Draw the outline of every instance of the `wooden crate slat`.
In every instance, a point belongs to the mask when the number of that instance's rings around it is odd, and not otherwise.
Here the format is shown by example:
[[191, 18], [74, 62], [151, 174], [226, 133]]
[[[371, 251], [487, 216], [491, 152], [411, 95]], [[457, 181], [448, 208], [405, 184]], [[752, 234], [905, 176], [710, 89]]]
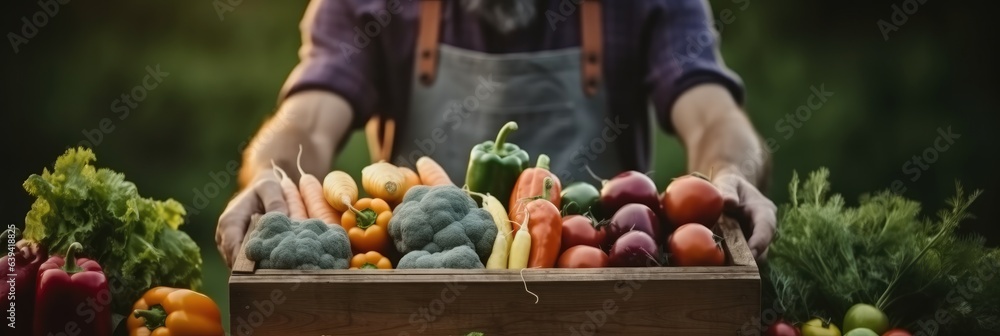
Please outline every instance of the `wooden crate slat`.
[[529, 283], [528, 288], [542, 297], [537, 305], [520, 282], [498, 283], [459, 282], [417, 283], [344, 283], [333, 286], [317, 282], [289, 283], [272, 283], [268, 286], [249, 286], [234, 284], [231, 300], [234, 304], [232, 311], [233, 333], [242, 335], [241, 325], [253, 328], [254, 334], [405, 335], [463, 335], [471, 331], [481, 331], [489, 335], [530, 335], [573, 334], [573, 328], [582, 333], [645, 335], [734, 335], [759, 309], [759, 296], [746, 294], [759, 291], [759, 279], [734, 279], [720, 278], [695, 281], [594, 281]]
[[254, 261], [250, 260], [246, 257], [246, 245], [249, 239], [250, 235], [256, 228], [261, 215], [259, 214], [254, 214], [252, 216], [241, 246], [240, 250], [233, 265], [232, 272], [234, 274], [252, 274], [254, 271], [256, 266]]

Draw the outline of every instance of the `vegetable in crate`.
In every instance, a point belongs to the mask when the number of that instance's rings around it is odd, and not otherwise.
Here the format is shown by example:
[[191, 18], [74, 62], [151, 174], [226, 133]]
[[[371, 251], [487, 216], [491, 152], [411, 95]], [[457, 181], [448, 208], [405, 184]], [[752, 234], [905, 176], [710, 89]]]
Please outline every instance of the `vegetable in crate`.
[[[842, 317], [857, 302], [869, 302], [891, 318], [892, 324], [904, 327], [919, 327], [919, 321], [933, 321], [938, 316], [949, 316], [940, 322], [941, 335], [981, 335], [1000, 330], [1000, 281], [982, 281], [989, 271], [1000, 267], [1000, 249], [984, 247], [982, 238], [957, 235], [956, 231], [961, 221], [969, 217], [967, 210], [979, 192], [966, 196], [960, 187], [956, 196], [935, 220], [922, 217], [920, 204], [887, 191], [861, 198], [858, 207], [847, 207], [842, 196], [830, 193], [829, 171], [822, 169], [811, 174], [804, 184], [794, 175], [789, 187], [790, 204], [783, 205], [780, 212], [782, 216], [777, 238], [770, 247], [768, 269], [762, 270], [777, 297], [777, 303], [790, 318], [802, 320], [813, 314]], [[976, 295], [953, 295], [955, 289], [977, 281], [983, 283]]]
[[357, 201], [353, 206], [349, 206], [349, 210], [342, 215], [341, 224], [346, 231], [350, 240], [352, 251], [356, 253], [362, 253], [370, 251], [375, 251], [381, 253], [387, 253], [391, 247], [388, 232], [388, 223], [392, 217], [392, 213], [388, 204], [383, 200], [376, 198], [364, 198]]
[[481, 193], [489, 193], [503, 202], [506, 209], [510, 209], [511, 205], [507, 204], [516, 181], [520, 175], [527, 167], [530, 155], [515, 144], [506, 142], [507, 135], [518, 128], [516, 122], [507, 122], [499, 132], [495, 141], [488, 141], [474, 146], [471, 152], [465, 183], [471, 191]]
[[455, 185], [442, 167], [435, 161], [431, 157], [423, 156], [417, 160], [415, 164], [419, 178], [423, 184], [431, 186], [444, 185]]
[[549, 201], [550, 194], [555, 182], [551, 179], [546, 177], [543, 181], [544, 187], [542, 197], [531, 201], [524, 208], [525, 210], [514, 214], [511, 220], [514, 230], [518, 230], [523, 222], [527, 220], [526, 216], [530, 216], [531, 251], [528, 264], [528, 268], [554, 268], [561, 250], [562, 226], [562, 219], [558, 208]]
[[594, 268], [607, 267], [609, 263], [609, 257], [604, 251], [596, 247], [584, 245], [577, 245], [568, 249], [561, 254], [556, 265], [560, 268]]
[[363, 168], [361, 174], [361, 180], [362, 188], [370, 195], [375, 198], [380, 198], [391, 204], [397, 204], [402, 200], [409, 187], [406, 173], [398, 167], [392, 164], [383, 161], [371, 164]]
[[659, 266], [659, 249], [655, 240], [648, 233], [641, 231], [630, 231], [621, 236], [614, 244], [611, 248], [609, 254], [609, 265], [613, 267], [640, 267]]
[[341, 213], [345, 213], [349, 211], [349, 206], [353, 204], [357, 201], [359, 192], [357, 184], [351, 176], [345, 172], [341, 171], [332, 171], [326, 175], [322, 183], [324, 197], [328, 204]]
[[[36, 244], [25, 240], [17, 241], [19, 231], [11, 223], [8, 230], [4, 231], [2, 238], [9, 244], [16, 241], [15, 250], [6, 252], [0, 260], [0, 265], [5, 266], [2, 274], [12, 274], [13, 276], [4, 280], [0, 286], [3, 290], [0, 295], [0, 308], [6, 310], [15, 305], [17, 312], [16, 320], [25, 321], [21, 325], [27, 325], [33, 322], [36, 280], [39, 268], [48, 258], [46, 252]], [[11, 330], [11, 336], [31, 335], [31, 327], [22, 327]], [[12, 283], [14, 287], [12, 291], [11, 287]]]
[[674, 179], [667, 187], [661, 198], [662, 208], [668, 220], [672, 223], [674, 228], [691, 223], [701, 224], [709, 228], [713, 228], [721, 217], [724, 205], [722, 195], [715, 185], [702, 175], [697, 172]]
[[39, 267], [35, 300], [33, 329], [36, 335], [54, 335], [63, 334], [72, 329], [76, 335], [92, 335], [96, 336], [111, 335], [111, 304], [112, 294], [108, 286], [108, 281], [100, 265], [94, 260], [75, 257], [82, 249], [82, 244], [74, 242], [70, 244], [64, 257], [55, 256], [51, 257]]
[[627, 171], [619, 174], [609, 180], [602, 181], [602, 185], [600, 201], [602, 208], [603, 214], [612, 215], [625, 205], [631, 203], [637, 203], [645, 205], [659, 215], [661, 206], [660, 205], [658, 190], [654, 182], [646, 175], [637, 171]]
[[350, 265], [350, 269], [393, 269], [390, 260], [378, 252], [374, 251], [356, 254], [351, 260]]
[[669, 258], [671, 266], [725, 266], [725, 253], [722, 248], [721, 243], [722, 238], [716, 235], [709, 229], [703, 225], [698, 223], [691, 223], [683, 225], [676, 229], [674, 233], [670, 235], [665, 246], [669, 251], [670, 256]]
[[600, 207], [600, 193], [598, 189], [590, 183], [580, 181], [569, 184], [560, 194], [560, 200], [561, 210], [564, 217], [570, 215], [583, 215], [589, 213], [595, 217], [603, 219]]
[[660, 236], [661, 231], [660, 221], [653, 209], [638, 203], [630, 203], [621, 207], [611, 218], [610, 223], [607, 228], [607, 246], [614, 244], [620, 236], [631, 231], [641, 231], [646, 233], [655, 239]]
[[32, 175], [24, 183], [25, 190], [31, 195], [37, 197], [26, 217], [25, 239], [39, 243], [52, 251], [65, 252], [73, 242], [80, 242], [84, 247], [83, 254], [90, 256], [102, 265], [110, 283], [115, 284], [116, 291], [112, 299], [112, 307], [115, 312], [126, 313], [136, 297], [140, 296], [149, 288], [161, 285], [196, 289], [201, 286], [201, 272], [202, 260], [198, 246], [178, 227], [184, 222], [185, 208], [174, 200], [160, 201], [141, 197], [133, 183], [126, 181], [123, 175], [107, 169], [98, 169], [90, 164], [97, 158], [90, 149], [79, 148], [68, 150], [56, 160], [54, 170], [45, 169], [41, 175]]
[[300, 144], [297, 159], [297, 167], [300, 174], [299, 186], [300, 195], [303, 201], [308, 218], [319, 219], [328, 224], [339, 224], [341, 214], [326, 200], [325, 195], [326, 192], [320, 182], [314, 175], [306, 173], [302, 168], [301, 163], [301, 159], [303, 152], [303, 148]]
[[560, 246], [561, 251], [565, 251], [570, 248], [579, 245], [585, 245], [607, 250], [612, 244], [607, 242], [607, 222], [599, 222], [592, 218], [580, 215], [569, 215], [562, 218], [562, 234]]
[[251, 233], [246, 245], [246, 254], [249, 260], [258, 262], [258, 268], [271, 269], [347, 269], [352, 255], [349, 240], [344, 229], [338, 225], [328, 225], [317, 219], [308, 219], [300, 222], [292, 220], [282, 213], [270, 212], [260, 217], [256, 230]]
[[399, 206], [397, 206], [389, 223], [389, 233], [398, 251], [405, 254], [397, 265], [397, 269], [416, 268], [482, 268], [490, 254], [498, 229], [489, 212], [477, 206], [476, 202], [463, 190], [455, 186], [442, 185], [433, 187], [427, 186], [416, 186], [410, 189]]
[[482, 198], [482, 208], [489, 212], [497, 228], [498, 232], [494, 241], [493, 249], [486, 264], [486, 269], [506, 269], [508, 261], [510, 249], [513, 242], [513, 234], [511, 225], [506, 211], [500, 201], [491, 195], [487, 194], [485, 195], [469, 191], [470, 195], [475, 195]]
[[203, 294], [191, 290], [165, 287], [158, 287], [148, 290], [133, 306], [133, 312], [128, 316], [127, 325], [130, 336], [146, 336], [150, 335], [161, 336], [220, 336], [224, 334], [219, 308], [210, 298]]
[[515, 269], [519, 270], [528, 267], [528, 262], [531, 250], [532, 239], [528, 228], [533, 224], [530, 220], [530, 216], [528, 217], [516, 232], [511, 246], [507, 265], [509, 269]]
[[[523, 210], [528, 202], [543, 196], [544, 194], [549, 196], [543, 197], [552, 203], [557, 209], [561, 209], [560, 206], [561, 185], [557, 176], [549, 171], [549, 157], [544, 154], [539, 155], [535, 167], [526, 169], [521, 173], [516, 182], [512, 191], [509, 202], [510, 205], [509, 210], [508, 217], [513, 218], [514, 214]], [[544, 182], [546, 178], [552, 180], [551, 187], [546, 194], [546, 186]]]

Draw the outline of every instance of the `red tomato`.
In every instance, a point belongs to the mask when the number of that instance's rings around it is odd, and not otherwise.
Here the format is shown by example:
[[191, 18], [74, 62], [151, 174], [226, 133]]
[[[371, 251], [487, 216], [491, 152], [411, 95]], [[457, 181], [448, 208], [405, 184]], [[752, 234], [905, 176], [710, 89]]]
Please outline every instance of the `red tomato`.
[[882, 336], [912, 336], [912, 334], [906, 330], [901, 328], [894, 328], [896, 329], [891, 329], [885, 332]]
[[695, 223], [691, 223], [680, 226], [668, 239], [667, 244], [669, 250], [671, 266], [721, 266], [725, 265], [725, 254], [721, 246], [712, 231], [703, 225]]
[[667, 219], [676, 227], [690, 223], [698, 223], [712, 228], [719, 219], [723, 210], [723, 201], [721, 193], [712, 183], [697, 175], [688, 175], [673, 180], [667, 187], [660, 200]]
[[558, 258], [557, 265], [558, 268], [593, 268], [608, 267], [609, 256], [603, 251], [596, 247], [584, 245], [578, 245], [569, 248]]
[[571, 247], [579, 245], [591, 246], [601, 248], [601, 244], [604, 243], [607, 234], [606, 225], [596, 225], [591, 218], [580, 215], [571, 215], [563, 217], [561, 241], [561, 251], [565, 251]]
[[767, 336], [801, 336], [800, 331], [792, 324], [782, 319], [779, 319], [767, 329], [764, 335]]

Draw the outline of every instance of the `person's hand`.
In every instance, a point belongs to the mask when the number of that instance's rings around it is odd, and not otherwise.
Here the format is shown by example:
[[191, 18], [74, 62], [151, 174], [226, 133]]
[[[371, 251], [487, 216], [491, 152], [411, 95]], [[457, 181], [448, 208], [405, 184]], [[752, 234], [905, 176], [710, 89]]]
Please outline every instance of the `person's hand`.
[[220, 216], [215, 237], [218, 249], [227, 264], [231, 268], [239, 252], [250, 221], [250, 215], [276, 211], [288, 214], [287, 206], [279, 183], [276, 177], [268, 170], [257, 174], [255, 178], [229, 202]]
[[777, 220], [776, 215], [777, 209], [774, 203], [760, 192], [756, 187], [740, 174], [728, 172], [721, 172], [713, 178], [714, 183], [719, 189], [724, 199], [724, 212], [740, 222], [744, 232], [749, 232], [748, 245], [755, 258], [759, 261], [766, 259], [767, 251], [776, 231]]

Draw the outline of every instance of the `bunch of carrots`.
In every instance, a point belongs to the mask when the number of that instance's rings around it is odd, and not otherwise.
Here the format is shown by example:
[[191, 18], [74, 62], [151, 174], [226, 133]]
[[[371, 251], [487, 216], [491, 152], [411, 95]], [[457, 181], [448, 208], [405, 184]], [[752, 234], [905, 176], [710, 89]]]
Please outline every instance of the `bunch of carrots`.
[[289, 212], [289, 217], [293, 219], [319, 219], [330, 225], [342, 225], [347, 232], [355, 256], [351, 268], [393, 268], [386, 256], [391, 248], [391, 240], [388, 234], [388, 224], [392, 214], [391, 209], [400, 203], [408, 190], [415, 185], [454, 185], [442, 167], [430, 157], [422, 157], [415, 163], [416, 171], [406, 167], [401, 167], [385, 162], [374, 163], [361, 170], [361, 187], [371, 197], [359, 199], [358, 185], [350, 175], [342, 171], [333, 171], [327, 174], [321, 183], [317, 177], [302, 170], [301, 165], [302, 149], [300, 145], [297, 162], [300, 178], [297, 185], [286, 172], [272, 161], [272, 168], [280, 183]]

